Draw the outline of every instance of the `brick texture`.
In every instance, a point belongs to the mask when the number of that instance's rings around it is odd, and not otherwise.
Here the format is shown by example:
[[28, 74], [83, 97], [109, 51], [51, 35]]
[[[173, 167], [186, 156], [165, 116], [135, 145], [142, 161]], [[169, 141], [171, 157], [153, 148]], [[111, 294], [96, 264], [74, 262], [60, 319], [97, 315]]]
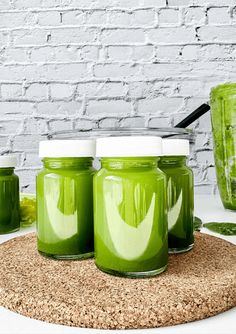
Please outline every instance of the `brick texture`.
[[[0, 152], [15, 152], [19, 158], [18, 172], [21, 177], [21, 186], [23, 191], [35, 191], [35, 175], [41, 166], [37, 155], [38, 141], [47, 137], [49, 133], [60, 130], [90, 130], [94, 128], [144, 126], [173, 126], [196, 107], [208, 100], [211, 87], [226, 81], [236, 81], [235, 61], [236, 55], [236, 4], [234, 0], [106, 0], [0, 0]], [[190, 163], [194, 171], [196, 192], [201, 193], [211, 193], [217, 189], [212, 150], [212, 140], [209, 114], [193, 124], [194, 130], [198, 132]]]

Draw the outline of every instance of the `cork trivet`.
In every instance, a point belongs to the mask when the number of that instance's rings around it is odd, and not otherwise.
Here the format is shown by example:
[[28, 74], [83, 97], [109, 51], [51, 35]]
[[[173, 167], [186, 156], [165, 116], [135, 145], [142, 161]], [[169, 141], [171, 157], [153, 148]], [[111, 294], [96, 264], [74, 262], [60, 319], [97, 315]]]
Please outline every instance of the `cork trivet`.
[[195, 237], [195, 245], [193, 251], [183, 254], [170, 256], [169, 261], [168, 271], [156, 277], [143, 279], [136, 279], [120, 278], [103, 273], [96, 268], [93, 260], [75, 261], [57, 261], [44, 258], [37, 253], [35, 235], [31, 234], [13, 239], [0, 245], [0, 305], [23, 315], [36, 319], [64, 325], [93, 328], [116, 329], [150, 328], [178, 324], [208, 317], [224, 311], [236, 305], [236, 246], [218, 238], [203, 234], [197, 233]]

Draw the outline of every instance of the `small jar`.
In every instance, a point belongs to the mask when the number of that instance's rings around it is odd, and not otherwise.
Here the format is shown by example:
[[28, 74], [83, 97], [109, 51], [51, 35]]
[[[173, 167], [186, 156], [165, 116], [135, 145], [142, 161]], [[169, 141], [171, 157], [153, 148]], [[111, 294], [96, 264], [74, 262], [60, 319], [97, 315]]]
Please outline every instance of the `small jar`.
[[97, 149], [96, 156], [101, 158], [101, 169], [94, 175], [94, 215], [95, 247], [95, 261], [98, 268], [108, 273], [121, 276], [136, 277], [152, 276], [161, 273], [166, 269], [168, 257], [167, 230], [165, 176], [157, 167], [157, 162], [162, 152], [161, 138], [157, 137], [139, 136], [135, 137], [110, 137], [97, 139]]
[[189, 153], [189, 144], [188, 140], [180, 139], [163, 139], [163, 157], [161, 157], [159, 164], [159, 168], [164, 172], [167, 178], [167, 197], [168, 219], [168, 241], [169, 253], [178, 253], [185, 252], [192, 249], [194, 241], [193, 230], [193, 217], [194, 201], [193, 178], [192, 170], [186, 165], [186, 160]]
[[20, 224], [19, 199], [19, 180], [18, 176], [14, 174], [14, 169], [17, 163], [15, 156], [8, 156], [0, 156], [0, 234], [4, 234], [14, 232], [20, 229]]
[[38, 250], [41, 254], [58, 259], [81, 259], [93, 256], [94, 249], [93, 240], [93, 178], [94, 170], [92, 166], [93, 158], [95, 151], [95, 142], [92, 140], [55, 140], [40, 142], [39, 154], [43, 161], [44, 169], [37, 175], [37, 238]]

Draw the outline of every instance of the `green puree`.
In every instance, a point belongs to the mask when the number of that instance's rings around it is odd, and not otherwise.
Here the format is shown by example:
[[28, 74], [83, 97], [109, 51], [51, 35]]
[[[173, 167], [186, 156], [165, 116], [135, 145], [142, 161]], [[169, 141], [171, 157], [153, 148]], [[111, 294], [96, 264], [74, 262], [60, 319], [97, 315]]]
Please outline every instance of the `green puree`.
[[95, 175], [94, 180], [95, 240], [95, 254], [96, 264], [100, 269], [114, 274], [130, 276], [136, 276], [135, 272], [140, 276], [150, 275], [151, 273], [156, 274], [163, 271], [166, 267], [168, 254], [167, 243], [167, 226], [165, 205], [165, 179], [164, 175], [157, 167], [157, 158], [135, 158], [104, 158], [101, 160], [102, 164], [102, 169]]
[[93, 206], [92, 183], [93, 175], [94, 171], [92, 167], [92, 158], [44, 158], [45, 169], [37, 175], [37, 221], [38, 249], [42, 254], [58, 258], [83, 258], [93, 255]]
[[168, 243], [169, 251], [174, 253], [188, 250], [192, 248], [194, 240], [193, 233], [193, 207], [194, 203], [193, 196], [193, 181], [191, 169], [186, 166], [186, 157], [180, 156], [165, 156], [167, 157], [162, 157], [159, 163], [159, 167], [165, 174], [167, 178], [167, 197], [168, 219]]
[[236, 82], [231, 84], [226, 84], [218, 86], [212, 89], [211, 94], [211, 112], [213, 136], [215, 164], [216, 168], [217, 180], [219, 190], [224, 207], [228, 209], [236, 210]]
[[19, 204], [19, 181], [18, 177], [14, 173], [14, 168], [0, 168], [0, 234], [3, 234], [12, 232], [17, 231], [20, 227]]
[[224, 223], [216, 222], [211, 222], [203, 224], [203, 228], [204, 227], [214, 232], [224, 235], [231, 236], [236, 235], [236, 225], [235, 223], [231, 223], [223, 222]]

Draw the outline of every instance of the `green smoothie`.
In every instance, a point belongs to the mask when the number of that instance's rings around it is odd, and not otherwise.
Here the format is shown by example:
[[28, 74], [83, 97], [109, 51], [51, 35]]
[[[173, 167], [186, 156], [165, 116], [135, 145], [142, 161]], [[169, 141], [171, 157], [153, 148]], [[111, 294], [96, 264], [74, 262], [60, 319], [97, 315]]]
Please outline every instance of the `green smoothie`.
[[[186, 166], [186, 156], [174, 156], [169, 155], [161, 157], [158, 167], [165, 173], [167, 180], [167, 199], [168, 221], [168, 241], [169, 253], [180, 253], [192, 249], [194, 241], [193, 232], [193, 221], [194, 217], [193, 212], [194, 202], [193, 193], [193, 177], [192, 170]], [[163, 154], [165, 154], [165, 150], [166, 144], [171, 146], [177, 154], [188, 153], [188, 144], [186, 140], [176, 139], [171, 139], [167, 140], [163, 140]], [[186, 150], [181, 151], [181, 145], [186, 145]], [[173, 153], [166, 150], [166, 153]]]
[[217, 182], [222, 202], [226, 209], [236, 210], [236, 83], [226, 84], [220, 85], [212, 89], [211, 94], [211, 115], [213, 136], [215, 164], [217, 177]]
[[37, 225], [38, 251], [44, 255], [60, 259], [76, 259], [85, 258], [93, 256], [94, 247], [93, 244], [93, 178], [94, 170], [92, 167], [92, 158], [88, 157], [48, 157], [43, 159], [44, 169], [37, 175]]
[[96, 265], [102, 270], [109, 273], [117, 275], [135, 277], [150, 276], [160, 273], [166, 269], [168, 254], [166, 208], [165, 183], [164, 175], [157, 167], [157, 157], [102, 157], [101, 162], [102, 168], [94, 177], [94, 217], [95, 233], [95, 257]]
[[[19, 230], [20, 226], [19, 203], [19, 181], [18, 177], [14, 173], [14, 167], [0, 167], [0, 234], [10, 233]], [[0, 158], [0, 166], [1, 164], [1, 156]]]

